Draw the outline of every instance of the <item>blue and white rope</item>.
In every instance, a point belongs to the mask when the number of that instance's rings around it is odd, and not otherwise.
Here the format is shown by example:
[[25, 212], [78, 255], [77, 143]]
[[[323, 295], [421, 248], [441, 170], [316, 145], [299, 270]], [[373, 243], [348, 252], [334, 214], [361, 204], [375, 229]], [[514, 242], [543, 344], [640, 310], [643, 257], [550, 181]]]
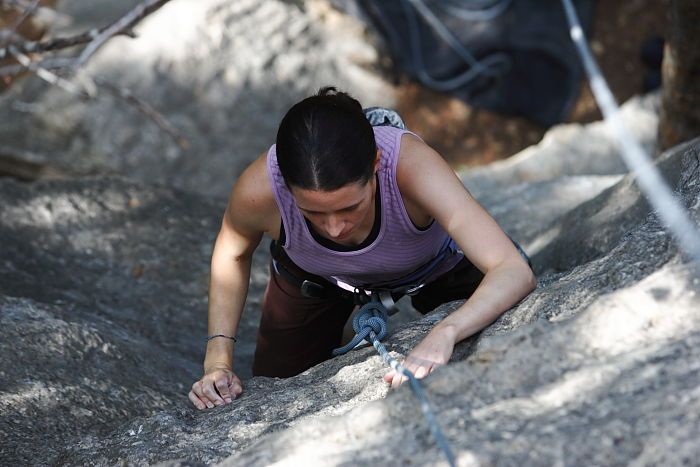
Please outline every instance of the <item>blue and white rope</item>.
[[332, 355], [336, 356], [344, 354], [351, 350], [364, 339], [370, 341], [383, 359], [391, 368], [400, 374], [407, 377], [413, 391], [420, 403], [421, 409], [428, 423], [429, 428], [438, 445], [446, 456], [451, 467], [456, 465], [455, 458], [446, 439], [441, 431], [427, 398], [417, 378], [390, 355], [380, 340], [386, 335], [388, 314], [383, 304], [377, 300], [372, 300], [361, 308], [353, 320], [353, 328], [357, 334], [349, 344], [340, 348], [333, 350]]

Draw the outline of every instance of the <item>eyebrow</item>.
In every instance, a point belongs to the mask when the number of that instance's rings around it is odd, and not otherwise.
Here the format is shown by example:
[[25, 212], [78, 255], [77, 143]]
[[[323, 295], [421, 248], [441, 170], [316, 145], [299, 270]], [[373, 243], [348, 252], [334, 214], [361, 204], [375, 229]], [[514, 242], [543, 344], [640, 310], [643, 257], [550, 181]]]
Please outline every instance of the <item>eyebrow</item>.
[[[353, 209], [360, 205], [362, 201], [359, 202], [354, 204], [340, 209], [337, 211], [348, 211]], [[300, 207], [299, 208], [299, 209], [310, 214], [322, 214], [322, 212], [310, 210]]]

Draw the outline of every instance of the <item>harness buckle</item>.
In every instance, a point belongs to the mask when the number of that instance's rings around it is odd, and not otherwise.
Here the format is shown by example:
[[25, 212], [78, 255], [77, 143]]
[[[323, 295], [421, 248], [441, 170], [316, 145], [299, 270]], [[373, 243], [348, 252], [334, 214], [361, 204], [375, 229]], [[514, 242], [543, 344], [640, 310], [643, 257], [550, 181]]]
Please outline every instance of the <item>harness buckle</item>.
[[422, 283], [415, 286], [409, 287], [404, 293], [409, 296], [413, 296], [417, 294], [419, 290], [423, 288], [426, 284]]
[[379, 291], [374, 293], [378, 299], [386, 309], [389, 315], [393, 315], [399, 311], [394, 300], [392, 296], [391, 291]]
[[278, 263], [276, 259], [272, 258], [272, 264], [274, 272], [279, 276], [281, 276], [282, 275], [279, 268]]
[[304, 280], [302, 283], [300, 288], [302, 296], [309, 298], [325, 298], [325, 288], [321, 285], [317, 283], [308, 280]]

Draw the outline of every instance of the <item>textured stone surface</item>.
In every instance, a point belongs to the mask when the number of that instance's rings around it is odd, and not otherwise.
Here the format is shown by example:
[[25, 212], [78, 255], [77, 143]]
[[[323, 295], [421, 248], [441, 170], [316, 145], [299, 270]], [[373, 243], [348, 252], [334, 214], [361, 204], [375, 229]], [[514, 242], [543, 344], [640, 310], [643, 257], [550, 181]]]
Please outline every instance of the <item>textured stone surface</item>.
[[[527, 247], [532, 256], [538, 272], [549, 270], [563, 271], [592, 260], [606, 253], [618, 243], [638, 221], [640, 217], [651, 211], [649, 205], [637, 186], [633, 175], [627, 175], [617, 184], [551, 224], [528, 243]], [[660, 156], [657, 165], [669, 186], [693, 186], [697, 182], [693, 180], [694, 169], [687, 167], [683, 170], [682, 163], [692, 164], [692, 161], [684, 161], [676, 155], [688, 147], [696, 147], [699, 140], [678, 147]], [[577, 248], [571, 248], [571, 244], [576, 244]], [[649, 250], [648, 255], [655, 254]]]
[[[198, 375], [201, 355], [196, 328], [204, 325], [201, 314], [159, 312], [142, 289], [115, 281], [116, 271], [128, 271], [124, 280], [139, 283], [129, 272], [132, 244], [124, 239], [120, 229], [155, 237], [151, 227], [168, 225], [167, 218], [179, 219], [171, 228], [185, 237], [197, 234], [191, 210], [201, 216], [207, 200], [158, 189], [154, 192], [117, 179], [25, 185], [0, 183], [5, 200], [11, 194], [21, 201], [4, 208], [3, 238], [15, 238], [11, 251], [3, 249], [3, 285], [14, 276], [13, 290], [3, 289], [2, 355], [16, 353], [19, 366], [4, 362], [1, 427], [17, 450], [1, 452], [8, 461], [28, 460], [21, 448], [37, 442], [29, 427], [36, 418], [63, 415], [45, 424], [47, 444], [33, 456], [70, 465], [156, 464], [189, 465], [222, 462], [227, 465], [301, 464], [439, 464], [443, 462], [407, 385], [391, 395], [381, 378], [387, 368], [371, 347], [323, 363], [291, 379], [253, 378], [246, 381], [244, 394], [233, 404], [203, 412], [191, 408], [181, 384]], [[647, 208], [625, 202], [636, 197], [628, 177], [563, 217], [611, 219], [598, 225], [595, 235], [606, 248], [594, 257], [584, 257], [566, 270], [541, 275], [539, 289], [483, 332], [457, 346], [453, 361], [424, 380], [433, 408], [462, 465], [682, 464], [698, 455], [700, 392], [698, 278]], [[697, 142], [664, 155], [660, 163], [696, 222], [700, 219], [699, 146]], [[195, 262], [175, 248], [157, 249], [169, 241], [162, 236], [144, 249], [169, 260], [170, 277], [155, 263], [143, 273], [144, 286], [161, 299], [172, 285], [189, 283], [179, 264]], [[388, 347], [397, 358], [407, 353], [436, 322], [456, 306], [454, 302], [419, 320], [399, 328], [387, 339]], [[69, 246], [78, 242], [82, 248], [90, 246], [97, 255], [81, 269]], [[76, 190], [107, 202], [76, 212]], [[203, 301], [204, 288], [171, 294], [174, 302]], [[561, 231], [557, 240], [573, 251], [582, 243], [576, 231]], [[60, 265], [59, 248], [66, 251], [66, 269], [78, 272], [59, 280], [53, 264]], [[185, 351], [175, 352], [159, 334], [171, 331]], [[46, 191], [54, 202], [52, 210], [42, 211], [36, 197]], [[118, 289], [128, 297], [125, 307], [98, 305], [116, 298]], [[619, 234], [613, 221], [627, 209], [625, 234]], [[140, 198], [145, 213], [128, 212], [131, 198]], [[47, 283], [33, 300], [30, 283]], [[36, 401], [43, 391], [53, 396], [50, 404]], [[94, 226], [104, 224], [115, 230], [111, 236]], [[43, 255], [29, 253], [31, 245], [41, 245]], [[130, 311], [141, 306], [144, 311], [136, 321]], [[204, 274], [207, 266], [200, 261], [194, 275]], [[251, 296], [259, 296], [263, 275]], [[264, 261], [259, 261], [255, 271], [264, 271]], [[52, 329], [53, 340], [40, 333]], [[162, 323], [170, 315], [172, 328]], [[159, 319], [142, 319], [153, 312]], [[73, 278], [85, 274], [86, 283]], [[69, 447], [57, 440], [71, 439]]]
[[[585, 125], [575, 124], [562, 124], [551, 129], [539, 144], [532, 146], [509, 158], [485, 166], [462, 171], [460, 175], [464, 183], [477, 198], [484, 194], [503, 189], [522, 182], [533, 182], [544, 181], [566, 175], [612, 175], [626, 174], [628, 170], [619, 154], [617, 145], [603, 121]], [[659, 97], [656, 93], [645, 96], [632, 98], [622, 106], [621, 117], [627, 127], [649, 153], [655, 152], [656, 143], [659, 107]]]
[[[101, 176], [89, 179], [22, 184], [0, 178], [0, 465], [13, 465], [228, 465], [442, 465], [444, 461], [407, 386], [391, 393], [381, 379], [387, 368], [372, 348], [362, 348], [289, 379], [249, 378], [260, 303], [268, 272], [265, 245], [256, 253], [250, 292], [236, 348], [236, 370], [244, 379], [244, 394], [232, 404], [199, 413], [186, 398], [189, 387], [201, 374], [206, 328], [206, 296], [209, 256], [231, 181], [247, 161], [273, 141], [275, 123], [289, 104], [328, 80], [347, 88], [368, 102], [388, 103], [387, 85], [355, 62], [373, 63], [372, 50], [355, 43], [362, 33], [322, 9], [323, 2], [178, 0], [148, 20], [138, 31], [148, 44], [120, 39], [100, 53], [91, 71], [113, 75], [145, 95], [190, 136], [192, 148], [181, 152], [165, 135], [127, 108], [108, 102], [81, 103], [30, 82], [12, 92], [52, 111], [40, 117], [0, 105], [0, 139], [26, 145], [37, 157], [67, 165], [72, 171], [115, 170], [141, 181]], [[602, 124], [557, 127], [541, 143], [510, 160], [464, 174], [465, 184], [532, 256], [539, 275], [540, 288], [477, 336], [457, 345], [451, 364], [439, 369], [424, 381], [431, 403], [461, 465], [693, 465], [700, 454], [700, 330], [698, 271], [685, 262], [627, 175]], [[658, 164], [697, 224], [700, 219], [699, 140], [664, 154]], [[412, 323], [404, 318], [385, 341], [393, 356], [402, 357], [458, 303], [451, 303]], [[628, 103], [625, 118], [648, 147], [654, 146], [657, 97], [651, 96]], [[151, 186], [152, 182], [185, 188], [189, 193]], [[330, 39], [329, 26], [346, 34]], [[163, 53], [162, 41], [177, 45]], [[213, 199], [190, 192], [214, 193]]]
[[561, 176], [548, 180], [533, 182], [524, 182], [483, 193], [478, 200], [499, 223], [512, 238], [521, 244], [528, 254], [532, 254], [529, 244], [539, 235], [542, 230], [559, 219], [563, 215], [579, 205], [593, 198], [620, 180], [623, 175], [589, 175], [587, 176]]
[[[184, 400], [190, 385], [201, 375], [206, 329], [206, 298], [211, 247], [224, 205], [211, 199], [145, 187], [119, 178], [98, 178], [86, 181], [48, 182], [27, 185], [0, 179], [0, 329], [0, 436], [3, 440], [0, 457], [22, 464], [52, 459], [72, 436], [97, 435], [138, 415], [150, 414]], [[242, 377], [249, 376], [259, 313], [258, 302], [267, 278], [265, 252], [256, 256], [256, 266], [239, 348]], [[35, 437], [38, 430], [42, 443]]]
[[[110, 170], [139, 180], [166, 184], [205, 194], [227, 196], [235, 178], [247, 164], [274, 143], [278, 123], [291, 105], [330, 83], [351, 93], [366, 105], [393, 105], [393, 88], [381, 78], [377, 68], [377, 51], [365, 40], [363, 26], [351, 18], [333, 12], [323, 0], [295, 1], [267, 0], [178, 0], [167, 4], [137, 27], [138, 39], [115, 38], [95, 56], [87, 71], [122, 85], [163, 113], [189, 140], [189, 148], [181, 149], [167, 134], [128, 105], [103, 93], [99, 99], [86, 102], [33, 78], [0, 97], [0, 139], [6, 149], [34, 162], [56, 164], [71, 173], [92, 173]], [[78, 15], [78, 23], [101, 24], [128, 10], [132, 2], [126, 2], [117, 10], [112, 2], [103, 19], [92, 16], [102, 12], [85, 6], [78, 0], [66, 0], [69, 13]], [[19, 111], [12, 101], [32, 102], [31, 111]]]
[[[684, 265], [667, 265], [636, 284], [628, 283], [619, 290], [592, 303], [573, 319], [553, 321], [544, 318], [506, 334], [483, 338], [470, 358], [435, 371], [426, 382], [427, 392], [460, 465], [693, 465], [700, 451], [697, 441], [700, 431], [700, 323], [697, 274]], [[440, 451], [436, 448], [408, 386], [384, 399], [365, 405], [339, 417], [308, 420], [282, 432], [263, 437], [244, 451], [226, 459], [221, 465], [343, 465], [446, 465]], [[549, 292], [544, 290], [528, 301], [536, 300]], [[589, 274], [597, 273], [595, 264], [587, 267]]]

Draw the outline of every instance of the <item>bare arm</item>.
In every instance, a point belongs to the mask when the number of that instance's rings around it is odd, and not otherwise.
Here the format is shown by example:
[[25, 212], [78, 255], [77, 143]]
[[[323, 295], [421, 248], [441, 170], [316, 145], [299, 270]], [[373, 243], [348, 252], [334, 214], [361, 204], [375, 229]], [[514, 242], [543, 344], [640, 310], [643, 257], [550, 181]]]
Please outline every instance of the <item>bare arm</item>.
[[[531, 292], [536, 286], [536, 280], [533, 273], [510, 240], [493, 218], [476, 202], [449, 166], [435, 151], [413, 136], [405, 134], [402, 138], [401, 158], [397, 170], [397, 179], [403, 197], [420, 214], [434, 218], [452, 237], [472, 263], [484, 274], [484, 278], [472, 296], [460, 307], [439, 323], [411, 353], [406, 360], [406, 367], [421, 378], [435, 367], [447, 362], [456, 343], [476, 333], [493, 322], [504, 312]], [[395, 386], [401, 383], [393, 371], [384, 378]]]
[[[208, 335], [222, 334], [228, 336], [236, 336], [248, 291], [253, 252], [259, 243], [264, 232], [268, 231], [271, 218], [275, 216], [276, 208], [266, 172], [264, 154], [250, 165], [238, 179], [232, 191], [215, 244], [212, 256], [209, 292]], [[194, 384], [188, 398], [200, 409], [230, 402], [243, 390], [240, 381], [233, 371], [234, 341], [219, 337], [208, 341], [204, 363], [204, 376]]]
[[[213, 251], [211, 262], [208, 315], [208, 335], [222, 334], [228, 336], [236, 336], [238, 327], [247, 296], [253, 252], [261, 240], [262, 232], [241, 232], [241, 228], [235, 226], [235, 214], [230, 203], [226, 211]], [[215, 366], [223, 366], [231, 368], [233, 364], [233, 341], [225, 338], [214, 338], [208, 342], [204, 366], [205, 372]]]

